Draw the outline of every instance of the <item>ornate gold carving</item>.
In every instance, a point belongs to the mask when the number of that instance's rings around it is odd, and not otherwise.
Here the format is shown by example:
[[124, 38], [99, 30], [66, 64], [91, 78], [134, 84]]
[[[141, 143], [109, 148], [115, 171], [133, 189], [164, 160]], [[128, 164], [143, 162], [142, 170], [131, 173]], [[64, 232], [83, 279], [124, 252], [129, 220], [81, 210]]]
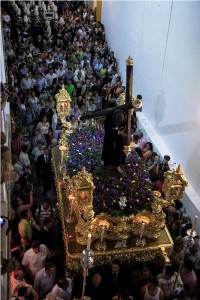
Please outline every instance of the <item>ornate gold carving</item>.
[[64, 127], [71, 132], [71, 123], [66, 120], [66, 117], [69, 116], [71, 107], [70, 102], [71, 104], [71, 99], [69, 94], [64, 87], [64, 84], [62, 87], [59, 91], [55, 96], [55, 97], [57, 101], [56, 109], [59, 117], [61, 121], [62, 122]]
[[125, 98], [126, 99], [125, 97], [125, 93], [121, 93], [119, 96], [119, 105], [124, 105], [126, 102]]
[[[74, 186], [76, 190], [92, 190], [96, 187], [94, 187], [92, 174], [88, 173], [85, 168], [84, 166], [82, 169], [82, 171], [78, 172], [78, 174], [73, 176], [71, 179]], [[82, 194], [82, 198], [84, 195], [85, 194]]]
[[[142, 101], [139, 99], [135, 99], [133, 96], [132, 99], [132, 103], [135, 109], [140, 109], [142, 106]], [[126, 97], [125, 93], [121, 93], [119, 96], [119, 105], [124, 105], [126, 102]]]
[[126, 64], [129, 65], [133, 65], [134, 61], [132, 57], [130, 55], [126, 61]]
[[170, 260], [167, 252], [165, 248], [166, 247], [160, 247], [164, 258], [165, 260], [165, 265], [169, 265], [170, 264]]
[[163, 190], [163, 193], [164, 191], [166, 204], [170, 205], [173, 204], [174, 200], [181, 199], [185, 190], [185, 187], [188, 186], [188, 183], [184, 175], [183, 169], [182, 169], [180, 165], [176, 168], [178, 169], [173, 169], [169, 171], [165, 172], [164, 176], [165, 176], [162, 192]]
[[135, 109], [140, 109], [142, 106], [142, 101], [138, 99], [133, 100], [135, 99], [133, 98], [132, 102]]
[[130, 144], [129, 146], [125, 145], [124, 147], [124, 151], [123, 149], [125, 155], [127, 156], [131, 153], [132, 149], [132, 147]]

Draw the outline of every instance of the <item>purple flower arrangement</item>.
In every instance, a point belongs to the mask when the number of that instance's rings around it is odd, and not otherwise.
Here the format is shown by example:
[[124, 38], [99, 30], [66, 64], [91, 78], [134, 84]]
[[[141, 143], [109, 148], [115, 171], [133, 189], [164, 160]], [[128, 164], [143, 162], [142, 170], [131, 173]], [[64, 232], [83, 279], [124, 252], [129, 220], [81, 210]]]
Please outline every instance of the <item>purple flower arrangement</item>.
[[[126, 160], [126, 165], [123, 167], [127, 176], [115, 177], [108, 177], [100, 176], [101, 162], [101, 157], [103, 142], [104, 131], [101, 129], [91, 129], [85, 128], [81, 130], [73, 133], [69, 137], [69, 148], [67, 164], [68, 175], [73, 176], [85, 166], [86, 170], [91, 173], [92, 173], [95, 187], [93, 198], [93, 206], [96, 214], [103, 212], [107, 213], [113, 216], [127, 216], [141, 211], [144, 209], [151, 210], [151, 205], [153, 202], [153, 196], [151, 186], [148, 179], [148, 171], [142, 159], [133, 150]], [[122, 209], [119, 204], [120, 197], [126, 197], [126, 207]]]
[[93, 128], [84, 128], [78, 131], [78, 130], [69, 135], [68, 144], [69, 142], [69, 149], [67, 163], [66, 167], [67, 171], [70, 176], [76, 175], [78, 171], [81, 171], [83, 166], [85, 166], [86, 170], [94, 176], [97, 171], [101, 166], [101, 155], [103, 144], [103, 134], [104, 134], [102, 129], [98, 129], [91, 127]]

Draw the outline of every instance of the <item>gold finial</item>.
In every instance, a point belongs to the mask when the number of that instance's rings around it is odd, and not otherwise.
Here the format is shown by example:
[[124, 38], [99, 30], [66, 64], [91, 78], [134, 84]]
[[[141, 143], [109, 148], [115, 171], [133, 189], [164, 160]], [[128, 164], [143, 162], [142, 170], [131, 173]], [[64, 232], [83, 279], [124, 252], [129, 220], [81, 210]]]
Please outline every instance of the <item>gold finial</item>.
[[129, 55], [128, 59], [126, 60], [126, 64], [129, 65], [133, 65], [133, 61], [134, 62], [132, 57]]

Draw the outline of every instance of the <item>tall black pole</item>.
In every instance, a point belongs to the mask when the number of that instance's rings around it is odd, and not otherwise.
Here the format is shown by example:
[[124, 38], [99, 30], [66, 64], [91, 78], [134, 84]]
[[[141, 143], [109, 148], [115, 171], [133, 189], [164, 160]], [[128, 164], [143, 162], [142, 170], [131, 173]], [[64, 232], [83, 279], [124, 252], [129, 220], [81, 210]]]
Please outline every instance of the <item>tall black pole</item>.
[[[133, 76], [133, 58], [131, 58], [130, 55], [126, 61], [126, 102], [124, 103], [128, 104], [132, 102], [132, 94]], [[128, 109], [127, 114], [128, 114], [126, 128], [127, 138], [126, 136], [125, 145], [128, 146], [129, 146], [131, 141], [131, 113], [132, 115], [131, 109]]]

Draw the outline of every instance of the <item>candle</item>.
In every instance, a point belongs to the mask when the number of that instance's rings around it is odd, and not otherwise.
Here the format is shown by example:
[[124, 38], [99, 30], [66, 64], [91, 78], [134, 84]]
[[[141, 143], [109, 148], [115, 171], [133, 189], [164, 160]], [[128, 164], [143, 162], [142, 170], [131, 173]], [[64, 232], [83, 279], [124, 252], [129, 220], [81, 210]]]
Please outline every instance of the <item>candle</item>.
[[141, 230], [140, 234], [140, 238], [141, 240], [143, 236], [145, 223], [142, 222]]
[[90, 250], [91, 238], [92, 235], [90, 233], [88, 234], [87, 245], [87, 250]]
[[102, 226], [101, 232], [100, 241], [102, 244], [104, 235], [105, 226]]

